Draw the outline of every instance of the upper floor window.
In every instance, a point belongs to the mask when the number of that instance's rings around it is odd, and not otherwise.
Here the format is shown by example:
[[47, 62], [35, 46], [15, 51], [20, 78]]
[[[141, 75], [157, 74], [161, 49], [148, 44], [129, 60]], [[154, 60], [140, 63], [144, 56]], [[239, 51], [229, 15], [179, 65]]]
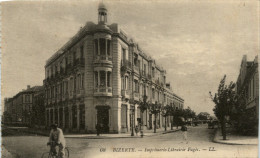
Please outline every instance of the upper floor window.
[[25, 102], [28, 102], [26, 103], [30, 102], [30, 95], [25, 95]]
[[144, 70], [144, 75], [146, 75], [146, 64], [144, 64], [144, 69], [143, 72]]
[[80, 48], [80, 58], [84, 58], [84, 47], [82, 45]]
[[108, 39], [102, 38], [98, 38], [100, 39], [95, 39], [94, 41], [95, 53], [96, 55], [109, 56], [111, 55], [110, 49], [111, 41]]
[[74, 51], [73, 54], [73, 60], [75, 63], [76, 59], [76, 51]]

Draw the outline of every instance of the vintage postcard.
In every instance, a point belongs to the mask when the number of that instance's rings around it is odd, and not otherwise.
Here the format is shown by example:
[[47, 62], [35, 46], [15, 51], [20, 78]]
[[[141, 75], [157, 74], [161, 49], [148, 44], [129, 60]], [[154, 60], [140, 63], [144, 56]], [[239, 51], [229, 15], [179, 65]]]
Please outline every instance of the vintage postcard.
[[7, 158], [164, 158], [181, 157], [218, 158], [258, 157], [259, 86], [259, 1], [215, 0], [149, 0], [129, 1], [125, 0], [49, 1], [40, 0], [38, 1], [7, 1], [1, 3], [1, 106], [1, 156]]

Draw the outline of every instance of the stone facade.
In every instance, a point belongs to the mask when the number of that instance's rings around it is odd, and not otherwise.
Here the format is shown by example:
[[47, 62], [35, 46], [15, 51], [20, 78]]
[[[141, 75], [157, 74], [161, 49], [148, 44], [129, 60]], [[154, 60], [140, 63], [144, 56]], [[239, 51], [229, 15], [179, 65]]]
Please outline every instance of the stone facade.
[[258, 121], [259, 113], [258, 115], [259, 103], [259, 80], [258, 61], [258, 57], [257, 55], [253, 61], [247, 61], [247, 57], [248, 56], [244, 55], [242, 60], [240, 68], [240, 72], [237, 81], [237, 85], [236, 90], [238, 94], [244, 94], [246, 101], [246, 108], [250, 115], [251, 116], [257, 118], [251, 118], [253, 119], [257, 119]]
[[[96, 133], [96, 125], [100, 124], [103, 133], [117, 133], [130, 132], [130, 127], [138, 124], [137, 119], [141, 117], [138, 103], [145, 94], [148, 98], [148, 101], [152, 103], [158, 102], [164, 105], [173, 103], [178, 108], [183, 108], [184, 104], [184, 100], [172, 92], [170, 85], [166, 83], [166, 71], [155, 63], [155, 60], [145, 54], [137, 44], [115, 23], [110, 25], [107, 24], [107, 9], [102, 3], [98, 9], [98, 25], [88, 21], [85, 26], [79, 30], [77, 34], [69, 41], [46, 62], [45, 68], [46, 76], [44, 81], [45, 93], [46, 119], [47, 126], [53, 123], [57, 123], [66, 131], [71, 131], [89, 133]], [[146, 110], [143, 117], [146, 128], [152, 128], [154, 117]], [[164, 121], [160, 115], [157, 121], [158, 127], [162, 127]]]
[[32, 87], [32, 88], [28, 85], [26, 90], [23, 90], [15, 95], [14, 97], [10, 98], [5, 98], [5, 105], [4, 105], [6, 113], [8, 113], [8, 114], [10, 117], [4, 121], [4, 123], [13, 124], [17, 124], [30, 125], [31, 119], [31, 114], [33, 104], [33, 100], [34, 94], [40, 89], [44, 87], [40, 86], [36, 86]]

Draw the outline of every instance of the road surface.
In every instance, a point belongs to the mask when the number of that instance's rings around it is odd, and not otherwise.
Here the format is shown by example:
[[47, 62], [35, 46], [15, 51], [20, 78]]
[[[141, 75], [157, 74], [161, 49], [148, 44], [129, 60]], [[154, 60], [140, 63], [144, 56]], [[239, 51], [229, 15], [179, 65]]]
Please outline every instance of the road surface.
[[[229, 158], [234, 157], [257, 157], [257, 153], [258, 147], [253, 145], [228, 145], [213, 143], [212, 140], [215, 130], [209, 129], [204, 125], [188, 128], [188, 135], [189, 143], [183, 142], [183, 139], [181, 131], [156, 136], [140, 138], [130, 138], [98, 139], [67, 138], [66, 139], [70, 152], [70, 158], [89, 158], [96, 157], [101, 158], [110, 157], [114, 158], [131, 157], [172, 157], [178, 157], [176, 158], [187, 157], [225, 157]], [[49, 150], [46, 144], [48, 140], [48, 137], [42, 136], [34, 136], [13, 136], [3, 137], [3, 145], [7, 150], [17, 157], [26, 158], [36, 158], [41, 157], [41, 154]]]

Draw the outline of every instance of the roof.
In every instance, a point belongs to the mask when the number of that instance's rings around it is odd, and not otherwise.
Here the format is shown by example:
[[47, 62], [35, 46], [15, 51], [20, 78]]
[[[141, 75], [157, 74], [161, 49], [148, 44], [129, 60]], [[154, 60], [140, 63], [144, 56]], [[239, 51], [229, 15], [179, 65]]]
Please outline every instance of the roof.
[[13, 98], [18, 97], [20, 95], [24, 93], [30, 93], [37, 92], [44, 89], [44, 87], [42, 86], [35, 86], [28, 89], [24, 90], [23, 90], [17, 93]]

